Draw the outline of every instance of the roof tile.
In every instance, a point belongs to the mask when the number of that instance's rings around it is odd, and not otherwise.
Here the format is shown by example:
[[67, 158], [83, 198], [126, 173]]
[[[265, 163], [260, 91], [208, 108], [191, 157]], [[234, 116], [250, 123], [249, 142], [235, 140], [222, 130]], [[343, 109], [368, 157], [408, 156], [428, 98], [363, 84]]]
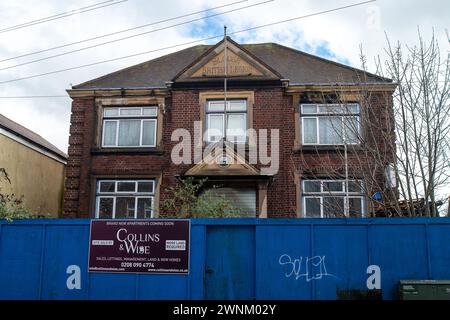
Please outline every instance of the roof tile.
[[[348, 66], [316, 56], [291, 48], [274, 43], [263, 43], [259, 44], [246, 44], [242, 46], [276, 71], [286, 79], [289, 79], [291, 84], [308, 84], [359, 83], [381, 83], [392, 82], [391, 80]], [[165, 87], [165, 82], [170, 81], [181, 71], [193, 61], [198, 58], [213, 46], [209, 45], [198, 45], [176, 52], [133, 66], [120, 70], [90, 81], [74, 86], [73, 89], [96, 89], [119, 88], [144, 88], [153, 87], [158, 88]]]

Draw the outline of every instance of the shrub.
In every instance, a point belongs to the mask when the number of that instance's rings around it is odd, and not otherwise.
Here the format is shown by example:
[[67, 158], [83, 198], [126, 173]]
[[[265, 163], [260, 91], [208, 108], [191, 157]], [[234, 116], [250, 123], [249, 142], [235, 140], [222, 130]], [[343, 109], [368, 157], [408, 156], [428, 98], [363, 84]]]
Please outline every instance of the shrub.
[[224, 195], [219, 195], [213, 192], [213, 190], [207, 190], [198, 197], [196, 204], [192, 212], [193, 217], [198, 218], [226, 218], [237, 217], [241, 216], [240, 209], [234, 207], [229, 199]]
[[222, 218], [237, 217], [241, 215], [240, 210], [232, 205], [231, 201], [224, 195], [219, 195], [211, 190], [207, 190], [199, 195], [201, 189], [207, 179], [204, 179], [196, 181], [190, 177], [183, 180], [181, 180], [177, 186], [166, 189], [170, 194], [170, 198], [164, 201], [162, 205], [162, 209], [175, 211], [177, 216], [185, 218]]
[[[0, 219], [5, 219], [10, 222], [14, 219], [22, 219], [33, 218], [33, 215], [26, 210], [23, 205], [23, 197], [18, 197], [14, 194], [7, 194], [3, 193], [0, 186]], [[4, 181], [8, 183], [12, 183], [11, 182], [4, 168], [0, 168], [0, 182]]]

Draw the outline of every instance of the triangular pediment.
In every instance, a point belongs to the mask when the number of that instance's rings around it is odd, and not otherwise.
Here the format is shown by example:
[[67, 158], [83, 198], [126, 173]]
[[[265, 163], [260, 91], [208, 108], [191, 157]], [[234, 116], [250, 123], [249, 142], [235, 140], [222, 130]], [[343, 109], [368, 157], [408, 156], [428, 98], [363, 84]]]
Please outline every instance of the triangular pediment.
[[245, 156], [237, 151], [234, 144], [227, 142], [220, 141], [206, 148], [202, 161], [198, 163], [185, 172], [184, 176], [256, 176], [260, 175], [260, 171], [248, 162], [245, 158]]
[[[274, 80], [282, 78], [279, 74], [261, 61], [255, 56], [227, 37], [226, 45], [227, 51], [227, 78], [234, 79]], [[214, 47], [188, 66], [173, 79], [174, 82], [195, 81], [202, 81], [212, 79], [225, 78], [225, 41], [223, 40]]]

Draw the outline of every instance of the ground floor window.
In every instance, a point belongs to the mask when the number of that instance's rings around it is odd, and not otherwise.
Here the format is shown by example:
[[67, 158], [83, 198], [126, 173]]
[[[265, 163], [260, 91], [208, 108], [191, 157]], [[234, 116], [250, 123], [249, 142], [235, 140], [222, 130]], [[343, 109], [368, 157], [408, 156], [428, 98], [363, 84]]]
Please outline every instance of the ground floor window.
[[302, 211], [303, 217], [310, 218], [329, 218], [352, 217], [365, 217], [365, 204], [363, 188], [364, 188], [362, 180], [352, 180], [348, 181], [348, 193], [346, 189], [347, 183], [343, 180], [302, 180]]
[[154, 204], [155, 184], [155, 180], [97, 180], [96, 201], [96, 208], [95, 217], [102, 219], [145, 219], [154, 217]]

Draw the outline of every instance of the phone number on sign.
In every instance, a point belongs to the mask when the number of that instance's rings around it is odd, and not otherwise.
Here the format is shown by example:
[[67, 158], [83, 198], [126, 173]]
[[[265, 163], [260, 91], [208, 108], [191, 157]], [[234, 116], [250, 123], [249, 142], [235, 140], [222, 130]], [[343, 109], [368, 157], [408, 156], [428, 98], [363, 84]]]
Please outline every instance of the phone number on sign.
[[154, 263], [148, 262], [143, 263], [141, 262], [122, 262], [121, 265], [121, 267], [125, 268], [128, 267], [145, 268], [154, 268]]

